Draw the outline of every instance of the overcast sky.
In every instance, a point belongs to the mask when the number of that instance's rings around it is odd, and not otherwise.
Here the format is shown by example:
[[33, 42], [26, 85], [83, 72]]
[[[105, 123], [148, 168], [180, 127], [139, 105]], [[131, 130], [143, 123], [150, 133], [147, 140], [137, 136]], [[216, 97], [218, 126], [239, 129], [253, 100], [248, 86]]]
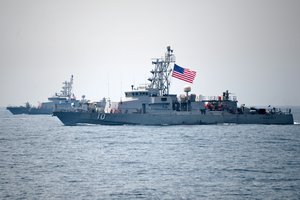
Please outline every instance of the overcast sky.
[[[84, 93], [88, 99], [97, 100], [109, 96], [114, 100], [120, 100], [125, 90], [130, 90], [130, 85], [144, 84], [151, 75], [148, 71], [152, 70], [151, 58], [161, 57], [169, 44], [173, 48], [178, 65], [198, 71], [191, 92], [207, 96], [218, 95], [228, 89], [238, 97], [239, 102], [248, 105], [300, 105], [300, 0], [194, 0], [169, 0], [86, 0], [82, 1], [72, 0], [0, 0], [0, 90], [1, 94], [0, 106], [21, 105], [28, 101], [33, 104], [44, 101], [55, 93], [60, 91], [63, 81], [74, 75], [74, 93], [79, 99]], [[176, 79], [172, 79], [171, 93], [181, 94], [186, 83]]]

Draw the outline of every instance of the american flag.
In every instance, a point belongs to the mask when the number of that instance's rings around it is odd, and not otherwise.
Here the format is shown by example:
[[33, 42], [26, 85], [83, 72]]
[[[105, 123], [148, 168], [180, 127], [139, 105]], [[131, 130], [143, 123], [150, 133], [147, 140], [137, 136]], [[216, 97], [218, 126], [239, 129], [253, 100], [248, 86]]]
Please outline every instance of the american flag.
[[174, 65], [173, 71], [172, 73], [172, 77], [174, 77], [187, 82], [192, 83], [193, 83], [193, 81], [196, 75], [196, 71], [193, 71], [189, 69], [185, 68], [183, 68], [175, 64]]

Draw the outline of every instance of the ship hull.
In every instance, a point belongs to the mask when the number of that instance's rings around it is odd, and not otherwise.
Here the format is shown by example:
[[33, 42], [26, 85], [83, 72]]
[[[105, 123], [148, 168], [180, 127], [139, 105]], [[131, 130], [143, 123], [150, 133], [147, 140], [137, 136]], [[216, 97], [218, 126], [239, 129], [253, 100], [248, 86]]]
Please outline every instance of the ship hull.
[[48, 115], [52, 114], [53, 110], [53, 109], [34, 108], [18, 107], [7, 107], [7, 111], [8, 110], [14, 115], [22, 114], [37, 115]]
[[132, 124], [135, 125], [193, 125], [216, 124], [228, 123], [243, 124], [292, 124], [294, 123], [292, 114], [260, 115], [253, 115], [218, 113], [203, 114], [197, 113], [193, 114], [188, 112], [183, 113], [179, 113], [151, 114], [140, 114], [108, 113], [86, 112], [77, 112], [67, 111], [63, 112], [54, 112], [53, 115], [58, 117], [62, 123], [66, 125], [89, 124], [116, 125]]
[[33, 108], [29, 110], [28, 114], [33, 115], [49, 115], [53, 113], [53, 109], [49, 109], [37, 108]]
[[224, 117], [224, 122], [227, 123], [246, 124], [268, 124], [287, 125], [294, 124], [294, 122], [293, 115], [289, 113], [290, 114], [236, 114], [228, 115]]
[[22, 114], [27, 114], [29, 112], [29, 108], [23, 107], [7, 107], [6, 109], [10, 111], [11, 113], [15, 115]]

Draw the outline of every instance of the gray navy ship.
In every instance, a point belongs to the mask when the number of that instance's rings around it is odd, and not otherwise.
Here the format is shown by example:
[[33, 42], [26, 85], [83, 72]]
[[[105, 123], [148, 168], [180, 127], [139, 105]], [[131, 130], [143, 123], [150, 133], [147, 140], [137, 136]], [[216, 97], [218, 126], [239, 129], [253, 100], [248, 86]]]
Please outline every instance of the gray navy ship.
[[28, 102], [23, 106], [9, 106], [5, 108], [10, 111], [13, 115], [20, 114], [28, 114], [32, 115], [43, 114], [52, 114], [55, 109], [70, 109], [77, 106], [78, 107], [80, 103], [80, 101], [76, 99], [73, 93], [72, 94], [73, 78], [73, 74], [70, 79], [70, 81], [65, 81], [64, 80], [62, 89], [60, 93], [54, 93], [56, 94], [50, 97], [49, 97], [47, 102], [43, 102], [36, 107], [35, 106], [31, 106]]
[[184, 88], [185, 95], [169, 94], [170, 82], [170, 77], [175, 65], [175, 58], [172, 48], [168, 47], [164, 57], [152, 61], [154, 68], [151, 72], [153, 78], [149, 78], [150, 84], [146, 85], [142, 85], [136, 88], [132, 85], [130, 90], [125, 93], [126, 99], [119, 102], [104, 101], [98, 105], [89, 105], [84, 108], [77, 108], [72, 110], [56, 109], [52, 114], [58, 117], [64, 125], [90, 124], [113, 125], [122, 125], [126, 124], [141, 125], [192, 125], [215, 124], [231, 123], [238, 124], [280, 124], [285, 125], [290, 124], [294, 124], [293, 116], [290, 108], [282, 112], [280, 109], [268, 107], [264, 108], [246, 107], [245, 105], [238, 106], [236, 97], [231, 95], [228, 90], [224, 91], [220, 96], [204, 98], [200, 95], [190, 94], [191, 90], [189, 86]]

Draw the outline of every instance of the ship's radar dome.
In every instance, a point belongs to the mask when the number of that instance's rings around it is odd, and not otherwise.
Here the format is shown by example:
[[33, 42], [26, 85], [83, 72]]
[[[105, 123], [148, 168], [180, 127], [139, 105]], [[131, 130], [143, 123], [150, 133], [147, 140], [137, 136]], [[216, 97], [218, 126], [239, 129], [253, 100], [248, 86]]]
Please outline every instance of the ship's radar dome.
[[191, 90], [191, 86], [185, 86], [184, 88], [184, 92], [190, 92]]

